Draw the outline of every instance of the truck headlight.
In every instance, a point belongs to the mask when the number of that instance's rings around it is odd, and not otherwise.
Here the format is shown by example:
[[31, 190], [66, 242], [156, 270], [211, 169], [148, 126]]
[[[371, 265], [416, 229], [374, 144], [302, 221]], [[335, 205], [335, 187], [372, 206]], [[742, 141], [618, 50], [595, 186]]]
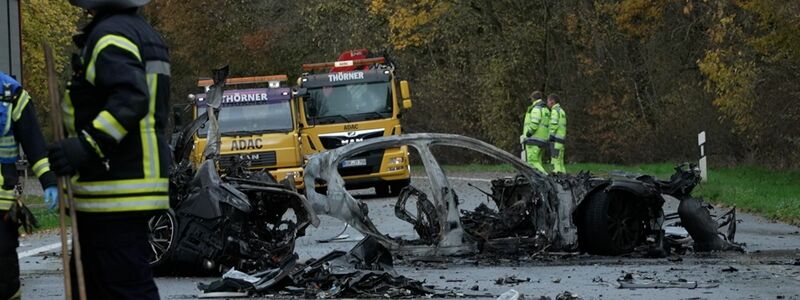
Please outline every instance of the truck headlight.
[[406, 161], [403, 159], [405, 158], [401, 157], [390, 158], [389, 164], [393, 165], [402, 164]]

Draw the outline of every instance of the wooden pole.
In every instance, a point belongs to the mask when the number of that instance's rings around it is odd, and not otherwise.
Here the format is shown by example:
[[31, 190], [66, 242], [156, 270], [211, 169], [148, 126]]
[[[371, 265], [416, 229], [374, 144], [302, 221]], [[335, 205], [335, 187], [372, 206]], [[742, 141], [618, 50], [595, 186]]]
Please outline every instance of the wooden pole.
[[[69, 260], [69, 251], [66, 232], [66, 210], [65, 206], [68, 206], [71, 220], [71, 226], [72, 242], [78, 286], [78, 294], [80, 300], [85, 300], [86, 296], [85, 285], [81, 255], [76, 213], [71, 185], [68, 176], [58, 176], [60, 227], [62, 246], [62, 256], [64, 268], [65, 286], [65, 299], [72, 300], [72, 295], [71, 276]], [[45, 54], [49, 95], [50, 96], [52, 129], [54, 136], [54, 143], [64, 139], [64, 135], [60, 103], [59, 91], [52, 50], [48, 43], [43, 43]]]

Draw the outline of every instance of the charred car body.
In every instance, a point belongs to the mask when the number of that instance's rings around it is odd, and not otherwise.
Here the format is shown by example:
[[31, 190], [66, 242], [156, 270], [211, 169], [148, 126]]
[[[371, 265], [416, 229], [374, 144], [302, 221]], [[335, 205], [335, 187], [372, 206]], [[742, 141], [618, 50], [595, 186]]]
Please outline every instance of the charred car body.
[[[174, 136], [172, 145], [174, 159], [177, 163], [172, 167], [170, 177], [170, 210], [152, 218], [149, 223], [151, 234], [152, 265], [171, 266], [191, 272], [202, 270], [214, 272], [229, 268], [247, 271], [254, 271], [276, 266], [287, 258], [294, 255], [294, 240], [303, 235], [306, 227], [311, 224], [317, 224], [318, 220], [303, 196], [295, 190], [292, 177], [279, 184], [266, 172], [250, 171], [248, 159], [236, 159], [229, 162], [222, 177], [217, 170], [220, 142], [216, 117], [228, 69], [215, 70], [214, 83], [209, 92], [209, 111], [186, 125], [182, 131]], [[190, 161], [193, 144], [192, 138], [203, 124], [210, 125], [208, 143], [204, 152], [204, 162], [195, 167]]]
[[[313, 189], [306, 189], [306, 195], [316, 213], [330, 215], [347, 223], [367, 236], [374, 238], [396, 254], [426, 256], [464, 255], [485, 252], [530, 252], [540, 250], [563, 251], [585, 251], [593, 254], [616, 255], [630, 252], [640, 246], [648, 246], [651, 255], [664, 256], [672, 245], [688, 243], [686, 238], [665, 237], [663, 226], [666, 219], [662, 208], [666, 200], [681, 201], [678, 214], [682, 225], [694, 241], [695, 249], [700, 251], [741, 249], [732, 241], [732, 230], [727, 236], [717, 233], [719, 226], [699, 200], [689, 195], [699, 181], [699, 175], [693, 167], [680, 166], [670, 180], [661, 181], [651, 176], [622, 175], [609, 178], [594, 177], [588, 174], [548, 176], [538, 172], [519, 159], [491, 145], [468, 137], [446, 134], [409, 134], [401, 136], [378, 138], [346, 146], [312, 156], [306, 164], [304, 180], [306, 186], [323, 183], [328, 185], [327, 194], [321, 194]], [[395, 206], [395, 216], [412, 224], [419, 238], [412, 240], [394, 238], [380, 232], [369, 217], [367, 206], [346, 191], [337, 167], [341, 162], [358, 153], [386, 147], [404, 146], [412, 146], [420, 156], [430, 184], [430, 196], [411, 185], [403, 190]], [[519, 172], [516, 176], [492, 180], [492, 192], [487, 194], [497, 209], [482, 205], [472, 211], [460, 211], [458, 197], [430, 149], [441, 146], [463, 148], [478, 152], [512, 165]], [[735, 214], [731, 213], [723, 224], [734, 226]], [[416, 213], [412, 214], [406, 207], [410, 203], [416, 203]]]

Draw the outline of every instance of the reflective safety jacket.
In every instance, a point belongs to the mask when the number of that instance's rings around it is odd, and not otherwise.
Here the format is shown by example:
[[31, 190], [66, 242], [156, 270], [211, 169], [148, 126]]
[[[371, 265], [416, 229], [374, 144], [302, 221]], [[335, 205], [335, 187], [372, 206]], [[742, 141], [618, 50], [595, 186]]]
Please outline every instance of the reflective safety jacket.
[[37, 120], [34, 106], [29, 95], [17, 81], [0, 71], [0, 105], [4, 106], [2, 117], [4, 126], [0, 130], [0, 187], [0, 211], [5, 211], [9, 209], [15, 200], [14, 188], [19, 181], [16, 163], [19, 158], [19, 146], [20, 143], [31, 165], [43, 188], [51, 187], [56, 185], [56, 175], [50, 171], [45, 141]]
[[564, 111], [560, 106], [561, 105], [557, 103], [550, 108], [551, 114], [549, 129], [550, 131], [550, 140], [551, 142], [563, 144], [565, 141], [567, 131], [566, 126], [567, 122], [566, 119], [566, 115]]
[[529, 145], [546, 146], [549, 139], [549, 135], [548, 126], [550, 118], [550, 111], [547, 107], [546, 103], [542, 100], [537, 100], [528, 108], [528, 112], [526, 116], [523, 134], [527, 137], [525, 140], [525, 144]]
[[82, 34], [74, 37], [75, 43], [82, 51], [80, 55], [74, 55], [72, 61], [73, 74], [63, 102], [65, 128], [69, 137], [77, 137], [92, 150], [93, 158], [85, 165], [77, 166], [77, 175], [72, 178], [74, 196], [77, 210], [82, 212], [105, 213], [161, 210], [168, 208], [168, 174], [171, 158], [166, 141], [165, 130], [167, 124], [170, 66], [167, 46], [159, 35], [134, 9], [97, 15], [83, 30]]

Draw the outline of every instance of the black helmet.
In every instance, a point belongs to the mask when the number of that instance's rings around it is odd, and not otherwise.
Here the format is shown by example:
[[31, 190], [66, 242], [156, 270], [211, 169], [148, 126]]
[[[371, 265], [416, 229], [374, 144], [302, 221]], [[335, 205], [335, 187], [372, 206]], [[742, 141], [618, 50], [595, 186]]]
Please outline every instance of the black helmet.
[[70, 4], [87, 10], [94, 9], [124, 9], [143, 6], [151, 1], [149, 0], [69, 0]]

